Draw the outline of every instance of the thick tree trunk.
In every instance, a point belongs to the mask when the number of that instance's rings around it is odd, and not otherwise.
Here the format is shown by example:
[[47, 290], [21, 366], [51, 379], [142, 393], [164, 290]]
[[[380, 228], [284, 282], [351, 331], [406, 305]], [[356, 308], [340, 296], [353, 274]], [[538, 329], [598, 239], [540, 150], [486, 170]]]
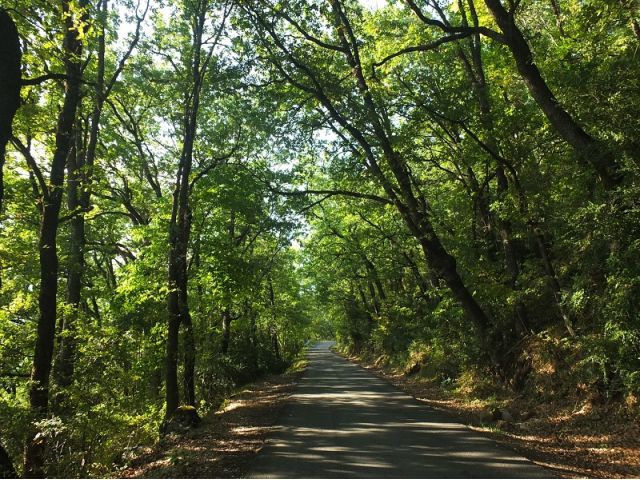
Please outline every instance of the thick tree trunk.
[[0, 443], [0, 479], [18, 478], [16, 472], [10, 457], [2, 445]]
[[[168, 300], [169, 326], [167, 344], [166, 413], [167, 419], [171, 417], [179, 405], [179, 390], [177, 374], [179, 335], [180, 326], [184, 326], [186, 331], [191, 331], [185, 334], [184, 355], [185, 360], [193, 354], [187, 350], [194, 348], [194, 340], [192, 335], [191, 320], [188, 304], [188, 287], [187, 264], [188, 238], [190, 223], [188, 209], [188, 200], [183, 199], [184, 203], [175, 205], [179, 220], [172, 221], [170, 239], [169, 268], [169, 284], [170, 292]], [[193, 363], [185, 364], [183, 382], [185, 386], [193, 382], [193, 371], [188, 370], [193, 368]], [[185, 390], [185, 396], [187, 400], [194, 400], [193, 396], [189, 390]], [[177, 191], [173, 201], [181, 196]]]
[[488, 342], [488, 332], [490, 325], [490, 321], [483, 309], [482, 309], [464, 283], [457, 270], [455, 258], [449, 254], [443, 246], [439, 238], [430, 223], [423, 220], [422, 234], [419, 239], [420, 244], [427, 259], [430, 268], [433, 268], [440, 278], [442, 278], [454, 297], [462, 307], [466, 315], [474, 324], [478, 332], [482, 345], [491, 356], [492, 354], [491, 348]]
[[196, 402], [195, 391], [195, 363], [196, 359], [195, 340], [191, 315], [187, 307], [186, 311], [183, 313], [182, 320], [184, 328], [183, 336], [184, 350], [184, 364], [183, 383], [185, 402], [188, 405], [195, 406]]
[[3, 210], [4, 192], [3, 169], [5, 161], [6, 146], [12, 135], [12, 122], [15, 114], [20, 105], [21, 67], [21, 52], [18, 32], [15, 24], [5, 9], [0, 8], [0, 63], [1, 67], [0, 72], [0, 214]]
[[[50, 182], [43, 203], [39, 245], [40, 270], [39, 313], [37, 333], [29, 395], [30, 407], [35, 422], [48, 416], [49, 398], [49, 379], [54, 348], [56, 319], [58, 268], [57, 245], [57, 233], [62, 196], [65, 166], [73, 141], [73, 132], [80, 91], [81, 68], [79, 61], [82, 50], [82, 45], [70, 12], [70, 2], [66, 0], [63, 4], [66, 30], [64, 44], [66, 57], [65, 62], [66, 80], [63, 106], [58, 118], [55, 149], [50, 172]], [[27, 436], [25, 448], [25, 477], [44, 477], [45, 438], [37, 438], [37, 432], [34, 426]]]
[[[178, 365], [179, 334], [180, 324], [180, 312], [178, 294], [175, 284], [170, 284], [170, 292], [168, 298], [168, 312], [169, 310], [166, 350], [165, 395], [165, 418], [168, 420], [172, 416], [179, 406]], [[173, 276], [171, 270], [175, 267], [171, 258], [169, 259], [169, 274], [170, 280]]]
[[[57, 359], [54, 368], [54, 379], [60, 390], [58, 398], [53, 402], [57, 404], [64, 399], [64, 391], [72, 382], [75, 363], [76, 342], [75, 333], [81, 300], [82, 278], [85, 266], [84, 257], [85, 235], [85, 225], [83, 215], [77, 215], [71, 220], [69, 243], [70, 247], [69, 258], [67, 267], [68, 273], [66, 301], [70, 307], [62, 319], [62, 325]], [[79, 190], [82, 184], [81, 177], [84, 160], [78, 144], [75, 149], [69, 156], [68, 164], [67, 193], [67, 203], [70, 211], [74, 211], [80, 208], [80, 195]]]
[[533, 54], [522, 32], [515, 22], [514, 16], [505, 9], [500, 0], [483, 0], [504, 35], [506, 45], [510, 50], [515, 61], [517, 69], [534, 99], [558, 134], [577, 151], [579, 159], [586, 165], [590, 165], [597, 173], [604, 187], [608, 189], [614, 188], [621, 179], [619, 166], [610, 151], [602, 144], [586, 132], [558, 101], [544, 79], [533, 59]]

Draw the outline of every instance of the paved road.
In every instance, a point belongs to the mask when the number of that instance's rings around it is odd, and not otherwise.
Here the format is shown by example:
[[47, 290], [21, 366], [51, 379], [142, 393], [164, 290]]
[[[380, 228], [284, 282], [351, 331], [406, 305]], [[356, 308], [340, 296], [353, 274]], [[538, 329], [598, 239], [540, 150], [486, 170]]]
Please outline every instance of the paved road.
[[455, 422], [445, 414], [425, 406], [359, 367], [330, 352], [331, 342], [320, 342], [310, 350], [308, 368], [281, 420], [281, 426], [257, 457], [250, 473], [250, 478], [528, 478], [549, 478], [551, 474], [515, 453]]

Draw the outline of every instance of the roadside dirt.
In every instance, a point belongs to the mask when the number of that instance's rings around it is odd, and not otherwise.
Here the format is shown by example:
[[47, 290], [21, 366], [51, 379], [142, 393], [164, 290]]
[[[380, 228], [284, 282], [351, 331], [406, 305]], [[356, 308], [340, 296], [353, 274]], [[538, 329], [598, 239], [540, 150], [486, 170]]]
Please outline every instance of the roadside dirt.
[[246, 473], [252, 459], [261, 449], [268, 433], [274, 429], [274, 425], [293, 390], [303, 371], [278, 375], [271, 375], [248, 387], [225, 402], [220, 410], [204, 418], [200, 426], [184, 435], [168, 435], [154, 448], [132, 461], [129, 467], [115, 474], [116, 478], [242, 478]]
[[482, 432], [499, 443], [510, 447], [536, 463], [554, 470], [556, 475], [566, 478], [640, 478], [640, 427], [637, 416], [633, 416], [621, 405], [598, 406], [580, 405], [565, 401], [554, 404], [536, 404], [535, 399], [512, 398], [504, 399], [502, 403], [507, 406], [509, 421], [491, 418], [492, 413], [485, 402], [454, 393], [433, 382], [429, 382], [417, 375], [407, 376], [402, 373], [383, 368], [354, 357], [347, 357], [351, 360], [424, 403], [451, 413], [473, 429]]

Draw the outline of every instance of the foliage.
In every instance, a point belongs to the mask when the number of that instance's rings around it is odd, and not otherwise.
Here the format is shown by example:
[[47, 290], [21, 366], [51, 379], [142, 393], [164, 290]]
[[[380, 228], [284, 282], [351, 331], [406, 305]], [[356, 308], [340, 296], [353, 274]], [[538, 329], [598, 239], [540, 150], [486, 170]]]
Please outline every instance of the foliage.
[[[630, 2], [579, 1], [514, 3], [511, 14], [555, 103], [589, 139], [591, 147], [577, 148], [535, 95], [490, 1], [391, 1], [377, 9], [353, 0], [258, 1], [65, 2], [83, 43], [81, 98], [74, 122], [72, 158], [86, 161], [94, 138], [94, 160], [75, 169], [68, 163], [58, 235], [57, 322], [49, 412], [41, 419], [29, 404], [30, 372], [38, 332], [40, 264], [37, 257], [43, 197], [56, 144], [56, 120], [65, 97], [63, 73], [65, 66], [65, 14], [45, 1], [7, 1], [7, 6], [21, 34], [25, 83], [4, 170], [5, 202], [0, 217], [0, 441], [18, 465], [29, 428], [46, 440], [46, 474], [53, 476], [102, 476], [133, 458], [139, 448], [158, 439], [165, 394], [169, 239], [176, 174], [182, 168], [187, 125], [195, 126], [189, 185], [187, 265], [188, 307], [194, 324], [196, 406], [202, 414], [215, 409], [231, 390], [266, 373], [285, 370], [309, 341], [334, 338], [347, 351], [369, 355], [444, 384], [481, 392], [489, 382], [545, 398], [586, 394], [612, 401], [640, 392], [638, 159], [640, 122], [640, 70], [636, 12]], [[59, 381], [63, 344], [74, 344], [72, 383]], [[609, 160], [620, 180], [607, 185], [595, 162]], [[194, 12], [205, 12], [203, 42], [194, 44]], [[190, 120], [194, 79], [201, 79], [200, 106]], [[80, 302], [70, 300], [71, 278], [81, 269]], [[182, 334], [179, 349], [185, 359], [189, 340]], [[208, 60], [192, 71], [198, 53]], [[79, 218], [85, 233], [77, 236]]]

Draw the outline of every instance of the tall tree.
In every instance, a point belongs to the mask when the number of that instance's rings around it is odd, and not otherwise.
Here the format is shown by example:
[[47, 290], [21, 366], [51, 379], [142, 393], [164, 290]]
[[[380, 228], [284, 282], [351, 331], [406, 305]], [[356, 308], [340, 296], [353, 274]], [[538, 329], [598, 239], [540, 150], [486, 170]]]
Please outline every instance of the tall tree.
[[148, 1], [139, 13], [137, 6], [135, 13], [136, 23], [134, 32], [126, 50], [114, 67], [110, 76], [106, 75], [107, 60], [106, 31], [109, 11], [108, 0], [101, 0], [97, 3], [95, 24], [97, 28], [97, 65], [93, 91], [93, 106], [88, 125], [88, 132], [83, 132], [78, 128], [76, 134], [78, 139], [76, 148], [69, 158], [67, 184], [67, 206], [72, 216], [70, 223], [69, 257], [66, 300], [70, 308], [63, 317], [62, 333], [54, 372], [58, 386], [64, 389], [70, 385], [73, 377], [76, 347], [75, 328], [81, 306], [83, 285], [83, 279], [85, 272], [86, 226], [85, 214], [91, 210], [92, 182], [104, 105], [131, 55], [139, 42], [142, 23], [149, 7]]
[[[77, 107], [79, 102], [82, 73], [81, 68], [82, 42], [87, 16], [86, 12], [87, 2], [80, 2], [80, 16], [72, 1], [64, 0], [61, 4], [65, 30], [63, 48], [66, 79], [64, 101], [58, 116], [54, 153], [51, 164], [49, 182], [45, 183], [44, 178], [39, 174], [40, 186], [43, 196], [39, 242], [40, 275], [39, 306], [39, 315], [29, 397], [34, 422], [44, 419], [48, 415], [50, 374], [54, 349], [57, 312], [58, 265], [57, 244], [57, 237], [66, 163], [73, 147], [74, 131]], [[44, 455], [46, 443], [45, 439], [38, 435], [37, 428], [34, 424], [26, 440], [24, 465], [25, 477], [44, 477]]]
[[[412, 51], [433, 49], [442, 44], [480, 33], [506, 45], [510, 50], [519, 73], [532, 96], [557, 133], [578, 153], [577, 157], [581, 163], [594, 169], [606, 189], [612, 189], [620, 182], [621, 176], [619, 161], [615, 158], [612, 148], [585, 131], [583, 127], [558, 100], [546, 81], [534, 60], [534, 55], [522, 31], [515, 20], [518, 3], [511, 3], [510, 9], [505, 8], [500, 0], [483, 0], [499, 27], [500, 33], [483, 26], [453, 26], [450, 22], [430, 18], [414, 0], [406, 0], [409, 6], [424, 24], [437, 27], [449, 35], [429, 45], [414, 47]], [[437, 11], [442, 11], [437, 1], [427, 2]]]
[[195, 405], [195, 385], [194, 380], [195, 358], [195, 341], [188, 299], [188, 254], [192, 215], [190, 197], [194, 184], [218, 164], [215, 158], [191, 179], [202, 89], [215, 48], [222, 34], [228, 13], [225, 8], [220, 23], [210, 39], [205, 37], [209, 15], [214, 5], [208, 0], [187, 1], [184, 6], [190, 26], [191, 42], [185, 61], [188, 88], [185, 92], [181, 130], [182, 134], [182, 147], [177, 168], [171, 217], [169, 227], [169, 255], [168, 268], [169, 276], [167, 358], [166, 381], [166, 418], [170, 419], [179, 405], [179, 389], [177, 375], [178, 341], [180, 327], [184, 326], [184, 375], [183, 379], [185, 400], [188, 405]]
[[[366, 67], [362, 64], [360, 52], [361, 44], [356, 36], [347, 13], [339, 0], [333, 0], [331, 4], [331, 10], [327, 14], [328, 26], [332, 29], [336, 43], [331, 43], [320, 39], [290, 17], [276, 8], [271, 14], [276, 18], [282, 18], [302, 35], [303, 39], [327, 52], [340, 53], [351, 73], [354, 90], [348, 93], [352, 100], [357, 100], [359, 109], [356, 118], [349, 118], [349, 113], [340, 108], [339, 102], [334, 101], [335, 95], [323, 81], [319, 73], [296, 52], [285, 43], [284, 36], [276, 30], [273, 20], [265, 18], [264, 13], [260, 8], [248, 9], [256, 24], [273, 41], [273, 47], [266, 42], [267, 48], [280, 50], [280, 57], [273, 54], [269, 57], [278, 70], [293, 86], [313, 96], [326, 111], [333, 122], [354, 140], [360, 150], [354, 151], [354, 155], [363, 159], [367, 169], [383, 189], [387, 197], [382, 202], [394, 205], [419, 244], [429, 268], [433, 269], [444, 281], [474, 326], [487, 354], [495, 356], [489, 344], [489, 329], [492, 322], [466, 286], [456, 267], [456, 260], [445, 248], [433, 225], [428, 203], [420, 188], [416, 185], [406, 160], [399, 153], [393, 141], [393, 129], [383, 107], [376, 103], [364, 74]], [[364, 123], [365, 128], [360, 127], [357, 123]]]

